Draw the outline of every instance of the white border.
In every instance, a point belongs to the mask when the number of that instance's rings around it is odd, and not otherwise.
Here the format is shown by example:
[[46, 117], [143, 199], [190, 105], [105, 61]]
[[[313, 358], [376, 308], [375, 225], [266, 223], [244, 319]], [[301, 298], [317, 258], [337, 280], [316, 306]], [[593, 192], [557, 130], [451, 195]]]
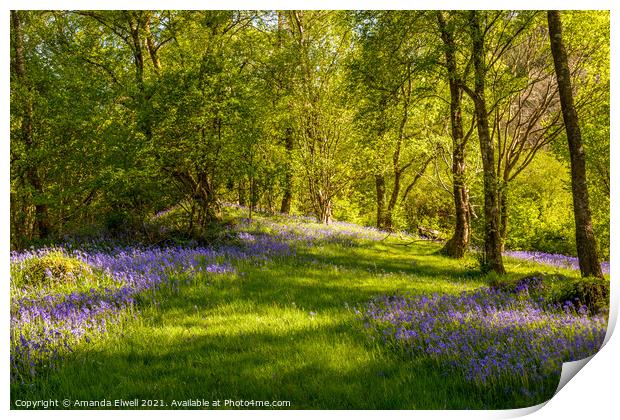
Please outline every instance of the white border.
[[[2, 137], [0, 152], [4, 163], [0, 165], [0, 230], [2, 236], [0, 240], [1, 300], [4, 313], [0, 322], [3, 337], [0, 360], [2, 383], [1, 405], [11, 417], [20, 418], [42, 415], [46, 417], [62, 419], [83, 417], [85, 413], [60, 411], [31, 412], [9, 411], [9, 371], [8, 367], [9, 351], [8, 339], [9, 331], [9, 271], [8, 266], [9, 244], [9, 104], [9, 9], [207, 9], [537, 9], [586, 9], [611, 10], [612, 32], [611, 139], [611, 159], [615, 164], [620, 152], [620, 147], [615, 143], [620, 136], [617, 116], [620, 90], [615, 76], [618, 70], [618, 8], [612, 0], [567, 1], [526, 0], [503, 2], [485, 0], [471, 1], [446, 0], [439, 2], [406, 1], [332, 0], [293, 1], [277, 0], [266, 1], [212, 0], [177, 0], [173, 1], [147, 0], [130, 2], [115, 0], [91, 0], [87, 2], [71, 0], [9, 0], [4, 1], [0, 18], [3, 29], [1, 33], [2, 81], [0, 88], [3, 100], [3, 116], [0, 121]], [[616, 333], [585, 368], [545, 405], [519, 410], [469, 411], [330, 411], [321, 415], [355, 418], [359, 420], [387, 415], [404, 419], [447, 418], [472, 419], [516, 417], [535, 411], [531, 419], [609, 418], [611, 413], [618, 413], [620, 406], [617, 391], [619, 368], [618, 358], [620, 343]], [[211, 412], [190, 411], [174, 414], [194, 418], [210, 417], [225, 418], [266, 418], [295, 416], [300, 419], [314, 418], [318, 413], [311, 411], [290, 412], [282, 411], [223, 411]], [[612, 223], [611, 232], [612, 324], [609, 329], [614, 327], [618, 311], [619, 285], [615, 261], [618, 255], [618, 241], [620, 230], [617, 223]], [[618, 171], [611, 165], [611, 215], [619, 214], [618, 197]], [[149, 412], [117, 411], [112, 415], [124, 418], [165, 417], [166, 412]], [[111, 412], [89, 411], [87, 415], [95, 419], [108, 419]]]

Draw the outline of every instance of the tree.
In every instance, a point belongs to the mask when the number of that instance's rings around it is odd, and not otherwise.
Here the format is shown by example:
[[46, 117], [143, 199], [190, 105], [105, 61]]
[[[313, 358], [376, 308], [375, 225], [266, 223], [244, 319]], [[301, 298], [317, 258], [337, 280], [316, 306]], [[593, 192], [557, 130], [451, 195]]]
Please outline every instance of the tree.
[[[494, 141], [495, 133], [490, 130], [489, 117], [496, 109], [499, 103], [504, 99], [501, 95], [488, 106], [486, 100], [486, 89], [487, 77], [490, 72], [497, 72], [500, 65], [500, 60], [523, 32], [530, 26], [535, 16], [533, 12], [494, 12], [485, 14], [485, 27], [481, 28], [481, 19], [478, 11], [469, 11], [467, 23], [469, 29], [471, 41], [471, 59], [474, 71], [474, 89], [470, 88], [465, 82], [460, 85], [470, 97], [474, 105], [477, 129], [483, 166], [484, 196], [484, 241], [483, 268], [492, 270], [500, 274], [505, 273], [502, 260], [501, 217], [499, 196], [500, 188]], [[496, 82], [502, 78], [495, 77], [492, 94], [496, 95], [497, 89]]]
[[466, 164], [466, 146], [472, 130], [464, 135], [462, 116], [462, 79], [458, 73], [456, 57], [456, 48], [453, 26], [448, 27], [444, 18], [442, 11], [437, 11], [437, 19], [441, 37], [443, 42], [446, 69], [450, 92], [450, 119], [452, 143], [452, 161], [453, 195], [455, 210], [455, 226], [453, 235], [446, 243], [441, 252], [453, 258], [462, 258], [468, 248], [470, 237], [470, 210], [469, 191], [465, 182]]
[[[608, 11], [561, 11], [563, 34], [563, 41], [567, 54], [571, 76], [571, 82], [576, 111], [579, 117], [579, 123], [586, 161], [588, 192], [594, 232], [598, 246], [600, 260], [609, 259], [610, 223], [610, 62], [610, 16]], [[565, 141], [558, 141], [551, 145], [555, 155], [570, 167], [570, 153]], [[545, 37], [545, 45], [550, 57], [549, 38]], [[552, 57], [550, 58], [551, 73], [554, 73]], [[571, 233], [574, 241], [574, 223], [571, 219], [573, 228]], [[547, 18], [545, 13], [544, 27], [547, 28]], [[562, 138], [566, 131], [562, 130]]]
[[503, 252], [507, 236], [509, 209], [509, 189], [512, 182], [532, 161], [539, 151], [543, 150], [557, 138], [562, 130], [556, 80], [550, 67], [549, 49], [544, 46], [546, 35], [540, 26], [536, 26], [534, 30], [527, 33], [514, 43], [513, 47], [507, 51], [502, 60], [502, 69], [497, 71], [493, 80], [497, 97], [497, 105], [491, 115], [493, 132], [497, 148], [497, 171], [499, 182], [498, 196], [500, 211], [500, 234]]
[[[284, 129], [283, 141], [286, 153], [284, 181], [284, 191], [279, 212], [286, 214], [290, 213], [293, 196], [294, 173], [292, 164], [294, 147], [293, 128], [289, 122]], [[277, 11], [278, 24], [277, 29], [277, 48], [278, 52], [283, 50], [284, 38], [286, 34], [284, 27], [286, 23], [285, 19], [285, 15], [283, 11]], [[290, 75], [284, 72], [278, 82], [277, 88], [286, 93], [290, 92]], [[286, 106], [287, 110], [291, 110], [291, 106], [288, 100]]]
[[489, 127], [487, 107], [486, 103], [485, 84], [487, 65], [485, 61], [484, 33], [481, 29], [477, 11], [471, 11], [469, 17], [469, 26], [472, 43], [472, 54], [474, 69], [474, 91], [469, 93], [474, 103], [476, 116], [476, 123], [482, 157], [484, 176], [484, 214], [485, 218], [484, 239], [484, 265], [489, 269], [499, 274], [505, 273], [501, 254], [500, 217], [498, 198], [498, 185], [495, 167], [495, 155], [494, 146]]
[[[22, 103], [20, 110], [21, 139], [25, 152], [31, 156], [35, 156], [38, 147], [34, 130], [34, 100], [35, 90], [28, 78], [26, 59], [24, 49], [24, 38], [21, 15], [21, 11], [11, 10], [12, 37], [14, 54], [12, 64], [14, 87], [19, 89], [20, 96]], [[48, 207], [45, 201], [42, 181], [36, 160], [26, 159], [21, 161], [23, 168], [19, 171], [23, 174], [20, 178], [32, 188], [32, 202], [34, 206], [34, 227], [32, 232], [24, 232], [25, 236], [45, 238], [50, 234], [50, 225]], [[27, 214], [27, 209], [22, 209], [23, 214]], [[20, 231], [21, 227], [13, 226]], [[31, 204], [25, 203], [26, 208]]]
[[[370, 152], [375, 167], [373, 171], [376, 195], [376, 224], [379, 229], [394, 230], [393, 218], [397, 205], [405, 200], [435, 156], [435, 145], [428, 138], [434, 122], [430, 122], [436, 115], [425, 96], [429, 96], [430, 82], [426, 81], [432, 61], [428, 41], [424, 36], [424, 29], [419, 27], [425, 15], [420, 12], [383, 11], [377, 12], [358, 12], [354, 17], [359, 49], [356, 56], [349, 65], [351, 81], [357, 100], [357, 120], [365, 136], [364, 143]], [[412, 172], [416, 174], [407, 182], [407, 177]]]
[[593, 232], [587, 185], [585, 153], [582, 142], [578, 118], [574, 104], [568, 60], [562, 37], [562, 25], [559, 11], [548, 11], [547, 15], [551, 48], [557, 79], [563, 118], [569, 146], [571, 166], [571, 181], [575, 219], [576, 237], [577, 250], [581, 274], [585, 277], [591, 276], [603, 278], [598, 256], [596, 240]]
[[351, 112], [342, 104], [342, 81], [343, 73], [341, 63], [347, 51], [350, 33], [347, 29], [342, 27], [338, 12], [328, 11], [290, 11], [288, 17], [293, 37], [296, 43], [297, 58], [294, 62], [297, 66], [297, 79], [293, 109], [295, 119], [294, 134], [297, 144], [297, 151], [307, 187], [307, 196], [317, 218], [320, 222], [328, 224], [333, 219], [333, 198], [347, 186], [350, 180], [349, 169], [354, 158], [348, 150], [353, 133], [351, 121]]

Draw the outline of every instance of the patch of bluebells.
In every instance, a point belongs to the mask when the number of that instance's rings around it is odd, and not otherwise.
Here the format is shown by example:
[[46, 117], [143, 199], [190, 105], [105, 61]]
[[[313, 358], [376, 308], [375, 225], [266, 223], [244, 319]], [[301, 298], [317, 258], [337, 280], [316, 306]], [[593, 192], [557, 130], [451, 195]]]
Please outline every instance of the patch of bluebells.
[[[358, 239], [378, 239], [383, 232], [350, 224], [336, 222], [329, 227], [301, 218], [290, 217], [285, 223], [266, 222], [270, 233], [241, 231], [236, 233], [237, 243], [212, 247], [185, 246], [171, 247], [121, 246], [105, 240], [94, 240], [52, 248], [43, 248], [11, 253], [11, 266], [18, 271], [25, 261], [32, 258], [40, 258], [51, 252], [59, 252], [84, 262], [89, 272], [112, 279], [116, 287], [90, 290], [86, 292], [56, 293], [53, 287], [44, 285], [36, 290], [16, 290], [11, 303], [11, 363], [13, 376], [25, 377], [35, 375], [37, 368], [42, 365], [53, 365], [64, 351], [70, 351], [75, 344], [105, 332], [109, 326], [118, 323], [129, 314], [137, 315], [136, 303], [149, 292], [155, 292], [177, 275], [223, 274], [236, 272], [232, 262], [241, 260], [258, 265], [264, 265], [275, 257], [294, 255], [298, 245], [312, 246], [322, 242], [349, 244]], [[154, 298], [155, 293], [148, 293], [149, 297]]]
[[307, 217], [288, 216], [282, 221], [277, 221], [266, 219], [259, 220], [252, 223], [247, 219], [240, 219], [242, 228], [255, 232], [265, 232], [278, 238], [287, 243], [311, 247], [323, 244], [337, 244], [348, 247], [356, 245], [360, 241], [378, 241], [384, 239], [389, 233], [378, 229], [370, 227], [366, 227], [344, 222], [333, 222], [327, 225], [313, 221], [309, 221]]
[[559, 373], [563, 362], [581, 359], [594, 354], [602, 345], [606, 332], [607, 320], [602, 316], [587, 316], [587, 307], [576, 308], [571, 302], [553, 307], [545, 306], [542, 300], [534, 300], [529, 297], [528, 288], [537, 287], [534, 279], [517, 285], [514, 291], [484, 288], [458, 295], [407, 296], [385, 296], [374, 299], [360, 314], [373, 337], [414, 355], [419, 355], [436, 361], [448, 372], [460, 372], [470, 381], [481, 385], [503, 381], [512, 381], [516, 378], [526, 382], [542, 380], [550, 375]]
[[[147, 298], [156, 299], [156, 293], [164, 284], [179, 288], [180, 273], [188, 278], [203, 274], [218, 274], [235, 273], [234, 260], [262, 266], [277, 257], [295, 255], [298, 246], [314, 246], [324, 243], [335, 243], [350, 247], [359, 240], [381, 240], [387, 232], [343, 222], [335, 222], [326, 227], [309, 217], [281, 215], [285, 218], [278, 222], [268, 219], [254, 220], [240, 219], [239, 231], [230, 232], [235, 241], [211, 247], [191, 246], [162, 247], [142, 246], [121, 246], [106, 238], [75, 241], [68, 239], [65, 245], [53, 248], [43, 248], [11, 253], [11, 269], [19, 271], [26, 260], [42, 257], [51, 252], [60, 252], [67, 256], [76, 258], [86, 264], [87, 274], [109, 278], [113, 286], [80, 292], [60, 293], [55, 289], [52, 282], [34, 289], [26, 287], [12, 287], [11, 313], [11, 377], [24, 380], [35, 375], [40, 366], [53, 366], [62, 355], [79, 343], [89, 340], [107, 331], [110, 326], [118, 323], [128, 316], [138, 316], [137, 302]], [[162, 217], [169, 213], [169, 209], [155, 216]]]
[[[541, 252], [527, 251], [505, 251], [504, 255], [519, 259], [521, 259], [552, 266], [561, 268], [565, 268], [579, 270], [579, 263], [578, 258], [559, 254], [553, 254]], [[601, 262], [601, 268], [604, 274], [608, 274], [610, 269], [610, 262]]]
[[164, 284], [178, 287], [180, 274], [192, 277], [203, 274], [224, 274], [237, 272], [232, 262], [242, 260], [256, 264], [264, 264], [276, 256], [290, 255], [295, 251], [288, 242], [277, 236], [241, 234], [239, 244], [216, 247], [126, 247], [92, 243], [84, 250], [67, 247], [44, 248], [11, 253], [12, 270], [19, 271], [29, 258], [39, 258], [51, 252], [59, 252], [82, 261], [90, 268], [89, 273], [108, 278], [114, 286], [86, 291], [66, 293], [55, 292], [52, 284], [34, 289], [26, 287], [13, 287], [11, 305], [11, 372], [13, 378], [24, 380], [35, 375], [40, 366], [53, 366], [63, 354], [71, 350], [76, 344], [106, 332], [110, 325], [117, 324], [126, 317], [137, 314], [136, 302], [147, 297], [154, 300], [157, 292]]
[[[327, 243], [338, 244], [344, 246], [354, 246], [360, 241], [379, 241], [394, 233], [375, 228], [342, 221], [332, 221], [328, 225], [318, 222], [317, 217], [257, 211], [257, 216], [252, 219], [241, 217], [237, 218], [241, 229], [251, 232], [260, 232], [275, 236], [291, 244], [307, 246], [315, 246]], [[227, 207], [239, 210], [242, 215], [249, 212], [248, 208], [235, 203], [222, 203]], [[410, 237], [404, 232], [398, 232], [397, 235], [401, 237]], [[266, 213], [270, 217], [263, 217]]]
[[66, 296], [50, 294], [40, 299], [24, 298], [13, 300], [11, 304], [11, 373], [13, 378], [23, 379], [36, 375], [37, 369], [42, 366], [54, 367], [61, 355], [68, 351], [72, 351], [72, 347], [81, 340], [90, 341], [90, 339], [105, 332], [110, 325], [117, 324], [133, 307], [135, 300], [135, 292], [129, 287], [121, 287], [117, 289], [104, 288], [101, 292], [92, 289], [90, 293], [72, 293]]

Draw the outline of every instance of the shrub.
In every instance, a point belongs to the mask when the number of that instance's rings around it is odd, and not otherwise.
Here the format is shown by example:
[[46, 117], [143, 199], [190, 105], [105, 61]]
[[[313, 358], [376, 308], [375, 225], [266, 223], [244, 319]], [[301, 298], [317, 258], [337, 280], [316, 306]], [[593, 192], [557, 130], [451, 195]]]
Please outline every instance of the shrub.
[[25, 285], [42, 285], [48, 283], [75, 283], [79, 277], [92, 273], [91, 268], [85, 263], [75, 258], [66, 255], [59, 251], [52, 251], [40, 256], [34, 256], [23, 261], [20, 266], [15, 280], [20, 282]]
[[116, 210], [111, 212], [105, 216], [105, 227], [107, 231], [113, 233], [117, 233], [128, 230], [135, 225], [135, 221], [132, 218], [128, 211], [121, 210]]
[[568, 279], [557, 286], [552, 292], [550, 299], [551, 302], [563, 305], [574, 306], [578, 308], [582, 305], [585, 305], [591, 313], [606, 313], [609, 309], [610, 287], [609, 280], [591, 277], [586, 278]]
[[546, 284], [543, 280], [544, 278], [541, 273], [534, 273], [516, 280], [513, 279], [509, 280], [497, 278], [492, 279], [490, 283], [490, 287], [495, 290], [513, 293], [522, 293], [526, 292], [529, 294], [530, 292], [535, 293], [544, 293], [548, 288]]
[[544, 275], [540, 273], [534, 273], [519, 279], [495, 279], [490, 282], [491, 289], [517, 294], [526, 293], [531, 296], [540, 297], [547, 305], [578, 310], [584, 305], [591, 314], [607, 313], [609, 307], [609, 280], [603, 280], [596, 278], [571, 278], [561, 275]]

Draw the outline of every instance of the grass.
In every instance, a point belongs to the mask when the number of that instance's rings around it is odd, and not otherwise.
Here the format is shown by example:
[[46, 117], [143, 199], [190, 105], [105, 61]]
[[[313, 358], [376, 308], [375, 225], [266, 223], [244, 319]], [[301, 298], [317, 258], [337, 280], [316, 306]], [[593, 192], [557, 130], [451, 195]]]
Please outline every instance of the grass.
[[[139, 316], [107, 332], [103, 338], [77, 347], [57, 369], [42, 372], [33, 383], [11, 384], [12, 408], [17, 400], [68, 399], [72, 400], [157, 399], [169, 404], [174, 400], [198, 399], [215, 400], [288, 400], [294, 409], [320, 408], [329, 409], [468, 409], [513, 408], [537, 404], [551, 398], [559, 377], [549, 378], [542, 388], [525, 393], [509, 389], [481, 388], [454, 374], [448, 375], [427, 359], [405, 356], [369, 339], [353, 309], [360, 307], [379, 294], [408, 293], [457, 293], [490, 284], [494, 277], [480, 275], [474, 270], [475, 260], [455, 261], [438, 255], [439, 244], [418, 242], [404, 246], [398, 238], [389, 238], [383, 242], [362, 242], [357, 246], [330, 244], [305, 249], [294, 257], [279, 257], [261, 266], [242, 261], [236, 263], [237, 273], [177, 278], [183, 287], [160, 291], [165, 295], [160, 304], [143, 306]], [[510, 279], [541, 270], [541, 265], [506, 259]], [[575, 276], [571, 270], [548, 268], [552, 272]]]

